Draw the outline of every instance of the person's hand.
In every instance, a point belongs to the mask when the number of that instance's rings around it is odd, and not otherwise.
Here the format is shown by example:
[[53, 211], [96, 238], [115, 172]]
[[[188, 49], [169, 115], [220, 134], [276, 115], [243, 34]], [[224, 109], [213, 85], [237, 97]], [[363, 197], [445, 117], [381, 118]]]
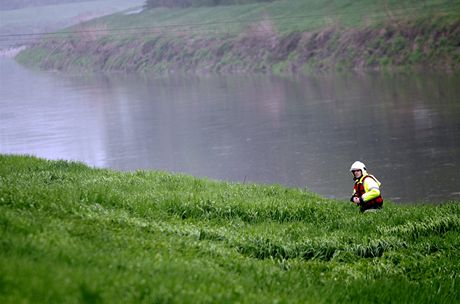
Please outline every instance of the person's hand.
[[361, 200], [357, 197], [354, 197], [353, 200], [354, 203], [358, 204], [360, 201]]

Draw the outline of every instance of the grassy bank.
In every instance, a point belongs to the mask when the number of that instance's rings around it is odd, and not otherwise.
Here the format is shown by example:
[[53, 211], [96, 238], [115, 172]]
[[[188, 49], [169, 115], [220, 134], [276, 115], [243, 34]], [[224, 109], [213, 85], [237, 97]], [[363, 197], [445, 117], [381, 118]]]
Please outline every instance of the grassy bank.
[[175, 9], [158, 8], [131, 15], [118, 14], [88, 22], [68, 30], [61, 35], [51, 35], [30, 49], [21, 53], [17, 60], [25, 64], [49, 69], [123, 71], [166, 73], [177, 72], [252, 72], [301, 73], [313, 70], [348, 69], [370, 69], [420, 67], [447, 70], [458, 70], [460, 66], [460, 2], [446, 0], [406, 1], [363, 1], [339, 0], [327, 2], [314, 0], [291, 0], [244, 5]]
[[27, 44], [40, 37], [33, 34], [54, 31], [82, 22], [102, 16], [125, 10], [132, 7], [138, 6], [142, 6], [144, 0], [134, 0], [128, 2], [124, 0], [98, 0], [96, 1], [87, 1], [75, 3], [66, 3], [50, 5], [45, 5], [8, 10], [0, 10], [0, 50], [22, 44]]
[[382, 211], [374, 214], [362, 214], [348, 202], [328, 200], [309, 192], [272, 185], [233, 184], [151, 171], [119, 172], [90, 168], [82, 164], [17, 156], [0, 156], [0, 256], [0, 302], [5, 303], [31, 302], [38, 303], [96, 302], [109, 303], [144, 302], [151, 303], [207, 303], [226, 302], [257, 303], [280, 302], [284, 303], [385, 302], [416, 303], [451, 303], [460, 296], [460, 236], [460, 204], [453, 202], [435, 206], [399, 206], [388, 203]]

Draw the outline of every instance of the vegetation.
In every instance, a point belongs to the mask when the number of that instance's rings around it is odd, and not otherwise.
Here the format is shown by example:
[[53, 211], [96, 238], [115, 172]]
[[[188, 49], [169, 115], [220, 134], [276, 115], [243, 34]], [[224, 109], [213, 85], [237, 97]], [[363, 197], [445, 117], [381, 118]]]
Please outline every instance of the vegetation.
[[90, 168], [80, 163], [41, 160], [33, 157], [4, 155], [0, 157], [0, 302], [5, 303], [33, 302], [38, 303], [94, 302], [111, 303], [141, 302], [156, 303], [220, 303], [224, 302], [257, 303], [279, 302], [286, 303], [388, 302], [411, 303], [451, 303], [460, 297], [460, 205], [457, 201], [438, 205], [400, 206], [389, 203], [378, 213], [362, 214], [351, 203], [326, 199], [305, 191], [273, 185], [233, 184], [151, 171], [121, 172]]
[[[141, 7], [144, 2], [143, 0], [131, 0], [128, 2], [125, 0], [99, 0], [95, 1], [61, 3], [58, 5], [28, 6], [20, 9], [8, 10], [0, 10], [0, 50], [12, 46], [29, 44], [41, 37], [37, 33], [51, 32], [82, 22], [102, 16], [122, 11], [136, 6]], [[15, 5], [19, 3], [15, 1], [0, 1], [4, 5]]]
[[247, 4], [261, 2], [270, 2], [276, 0], [147, 0], [145, 6], [145, 7], [149, 9], [157, 7], [179, 7], [183, 8], [188, 7], [211, 6], [226, 5]]
[[39, 6], [55, 4], [62, 4], [78, 2], [83, 2], [98, 1], [100, 0], [16, 0], [14, 1], [1, 1], [0, 4], [0, 10], [6, 10], [17, 9], [26, 7], [31, 6]]
[[[460, 2], [446, 0], [406, 1], [363, 1], [341, 0], [327, 2], [314, 0], [292, 0], [214, 7], [157, 8], [130, 15], [115, 15], [91, 21], [66, 31], [61, 35], [51, 35], [30, 49], [23, 52], [17, 59], [22, 63], [47, 69], [153, 72], [158, 73], [189, 72], [256, 72], [301, 73], [313, 70], [348, 69], [370, 69], [420, 67], [444, 70], [458, 70], [460, 66], [458, 47], [460, 39]], [[87, 61], [78, 57], [88, 57]], [[41, 53], [48, 53], [42, 58]]]

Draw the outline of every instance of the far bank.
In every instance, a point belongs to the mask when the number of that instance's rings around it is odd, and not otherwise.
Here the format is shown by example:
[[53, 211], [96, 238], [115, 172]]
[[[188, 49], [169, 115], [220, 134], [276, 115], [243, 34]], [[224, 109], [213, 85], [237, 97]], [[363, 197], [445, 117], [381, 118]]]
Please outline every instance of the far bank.
[[312, 6], [312, 1], [298, 2], [277, 1], [270, 3], [204, 8], [170, 9], [158, 8], [131, 15], [116, 14], [109, 17], [97, 19], [67, 30], [58, 35], [50, 35], [18, 55], [17, 60], [25, 65], [48, 69], [75, 71], [110, 71], [160, 73], [254, 73], [296, 74], [328, 70], [363, 70], [423, 68], [445, 71], [457, 71], [460, 66], [460, 19], [455, 10], [455, 5], [447, 1], [427, 1], [429, 8], [410, 5], [404, 1], [397, 6], [383, 7], [379, 4], [358, 5], [352, 1], [343, 1], [327, 10]]

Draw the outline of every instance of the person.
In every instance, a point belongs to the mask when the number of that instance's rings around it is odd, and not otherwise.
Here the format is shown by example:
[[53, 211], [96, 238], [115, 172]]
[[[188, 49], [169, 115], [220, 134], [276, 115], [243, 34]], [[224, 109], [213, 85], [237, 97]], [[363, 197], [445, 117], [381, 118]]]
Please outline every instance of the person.
[[355, 161], [350, 168], [350, 172], [352, 173], [354, 181], [355, 181], [354, 185], [353, 194], [350, 200], [351, 201], [359, 206], [361, 212], [366, 212], [364, 211], [370, 210], [374, 211], [383, 207], [383, 199], [381, 195], [380, 188], [381, 183], [377, 179], [376, 177], [372, 175], [367, 172], [366, 167], [363, 163], [359, 161]]

